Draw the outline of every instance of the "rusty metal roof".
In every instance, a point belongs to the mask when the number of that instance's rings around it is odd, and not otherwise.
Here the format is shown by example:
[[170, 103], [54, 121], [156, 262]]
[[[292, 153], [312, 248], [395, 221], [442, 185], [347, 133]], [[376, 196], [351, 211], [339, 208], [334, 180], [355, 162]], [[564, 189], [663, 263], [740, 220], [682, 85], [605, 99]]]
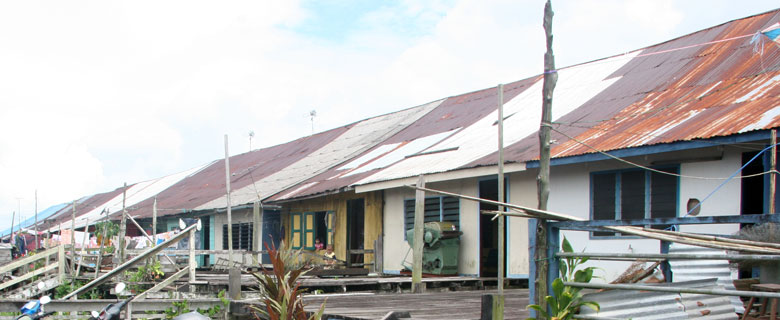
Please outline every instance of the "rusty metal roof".
[[[352, 125], [337, 128], [295, 140], [284, 144], [256, 150], [230, 157], [231, 189], [236, 190], [249, 186], [255, 181], [265, 178], [314, 152], [349, 129]], [[193, 211], [207, 203], [224, 196], [226, 191], [225, 167], [224, 160], [215, 160], [201, 170], [185, 178], [166, 189], [156, 194], [158, 212], [160, 216], [183, 213]], [[145, 200], [134, 205], [130, 212], [133, 216], [142, 217], [151, 217], [154, 200], [154, 194]]]
[[[776, 10], [770, 12], [730, 22], [633, 52], [635, 57], [609, 77], [618, 80], [570, 113], [554, 120], [553, 145], [551, 152], [553, 157], [565, 157], [593, 153], [595, 149], [605, 151], [731, 135], [780, 126], [780, 85], [780, 45], [759, 36], [760, 42], [750, 43], [753, 35], [780, 20], [780, 13]], [[533, 134], [505, 149], [508, 161], [524, 162], [538, 159], [538, 138]], [[491, 155], [472, 163], [465, 167], [495, 164], [495, 156]], [[586, 64], [563, 69], [579, 68], [604, 63], [600, 60]], [[559, 108], [560, 104], [554, 99], [553, 108]], [[591, 147], [565, 137], [573, 137]], [[556, 88], [556, 99], [560, 88]]]
[[[423, 158], [427, 159], [431, 156], [438, 158], [442, 155], [438, 151], [443, 141], [450, 139], [476, 123], [485, 119], [496, 112], [497, 88], [490, 88], [444, 99], [432, 110], [389, 138], [362, 153], [343, 165], [335, 167], [269, 199], [272, 202], [304, 197], [340, 190], [366, 178], [387, 172], [388, 168], [398, 167], [400, 163], [415, 162]], [[444, 156], [458, 163], [456, 167], [484, 155], [488, 152], [466, 146], [459, 148], [459, 146], [445, 147]], [[508, 101], [527, 89], [532, 80], [523, 80], [504, 86], [504, 100]], [[417, 165], [414, 169], [404, 171], [403, 175], [416, 175], [418, 171], [426, 173], [436, 169], [433, 162]], [[485, 145], [484, 140], [476, 139], [477, 144]], [[418, 156], [433, 151], [429, 156]], [[454, 151], [459, 156], [451, 156]]]

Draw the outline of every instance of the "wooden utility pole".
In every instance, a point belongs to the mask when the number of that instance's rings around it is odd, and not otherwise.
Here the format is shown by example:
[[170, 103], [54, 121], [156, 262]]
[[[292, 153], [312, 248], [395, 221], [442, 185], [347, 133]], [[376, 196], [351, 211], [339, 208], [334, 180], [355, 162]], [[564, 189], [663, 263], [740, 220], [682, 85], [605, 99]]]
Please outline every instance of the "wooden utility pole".
[[[153, 241], [152, 246], [156, 246], [157, 244], [157, 236], [156, 238], [157, 232], [157, 196], [154, 197], [152, 216], [153, 214], [152, 227]], [[156, 255], [155, 258], [156, 260]]]
[[776, 211], [776, 202], [775, 198], [776, 192], [776, 172], [775, 174], [777, 160], [776, 158], [777, 150], [776, 152], [777, 136], [776, 129], [771, 129], [771, 145], [772, 145], [770, 157], [770, 176], [769, 174], [770, 182], [770, 186], [769, 194], [770, 192], [769, 205], [769, 213], [773, 215]]
[[12, 214], [11, 228], [10, 233], [9, 239], [9, 243], [15, 243], [15, 240], [13, 232], [14, 228], [15, 212], [15, 210]]
[[[501, 214], [498, 218], [498, 296], [497, 307], [493, 315], [493, 319], [503, 319], [504, 307], [504, 293], [505, 253], [505, 227], [506, 217]], [[505, 203], [504, 190], [504, 174], [503, 125], [503, 84], [499, 84], [497, 89], [498, 93], [498, 145], [498, 202]], [[504, 206], [498, 206], [498, 211], [504, 211]]]
[[75, 228], [76, 208], [76, 201], [72, 201], [72, 215], [71, 236], [71, 241], [70, 241], [72, 253], [75, 253]]
[[37, 206], [37, 188], [35, 191], [34, 218], [34, 228], [36, 249], [41, 248], [40, 243], [38, 235], [38, 231], [37, 226], [38, 222], [37, 213], [38, 215]]
[[256, 257], [258, 265], [262, 265], [262, 256], [259, 252], [262, 251], [262, 231], [261, 208], [261, 204], [259, 200], [256, 200], [253, 205], [253, 233], [252, 243], [253, 245], [252, 250], [258, 252]]
[[126, 229], [127, 225], [126, 218], [127, 213], [126, 210], [126, 199], [127, 183], [124, 183], [123, 193], [122, 208], [122, 214], [120, 222], [119, 239], [119, 252], [118, 250], [119, 255], [118, 259], [121, 266], [125, 261], [125, 256], [126, 250], [125, 251], [126, 242], [125, 244]]
[[[544, 57], [544, 73], [542, 111], [542, 116], [539, 133], [540, 149], [540, 163], [537, 181], [538, 185], [538, 208], [546, 211], [549, 192], [550, 150], [551, 128], [551, 114], [553, 91], [556, 84], [558, 75], [554, 65], [552, 25], [553, 13], [550, 0], [547, 0], [544, 10], [543, 26], [545, 31], [547, 50]], [[548, 294], [547, 286], [549, 265], [547, 254], [547, 221], [541, 218], [536, 220], [535, 254], [534, 258], [536, 269], [536, 278], [534, 282], [535, 289], [534, 302], [546, 310], [547, 304], [544, 299]], [[537, 319], [541, 319], [541, 315], [537, 313]]]
[[233, 266], [233, 244], [232, 221], [231, 200], [230, 196], [231, 192], [230, 187], [230, 170], [229, 161], [228, 140], [228, 136], [226, 133], [224, 137], [225, 153], [225, 161], [226, 183], [226, 196], [227, 218], [228, 244], [229, 266]]
[[[412, 293], [422, 293], [426, 290], [421, 280], [422, 276], [423, 245], [424, 225], [424, 214], [425, 192], [418, 189], [416, 192], [415, 202], [414, 225], [413, 250], [412, 286]], [[425, 188], [425, 182], [424, 177], [420, 174], [417, 184], [418, 187]]]

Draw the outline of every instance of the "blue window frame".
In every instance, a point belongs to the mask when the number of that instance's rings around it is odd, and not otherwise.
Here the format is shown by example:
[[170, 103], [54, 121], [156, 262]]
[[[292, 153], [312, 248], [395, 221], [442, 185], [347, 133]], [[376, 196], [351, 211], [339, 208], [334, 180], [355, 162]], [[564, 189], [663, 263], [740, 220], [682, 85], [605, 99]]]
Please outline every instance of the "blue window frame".
[[[590, 215], [592, 220], [626, 220], [676, 217], [678, 213], [679, 185], [679, 177], [641, 169], [629, 169], [625, 170], [596, 172], [590, 174]], [[605, 232], [592, 232], [592, 237], [624, 237], [620, 233], [604, 231]], [[672, 167], [654, 168], [662, 171], [677, 174], [679, 173], [679, 166]], [[654, 225], [649, 227], [662, 229], [669, 227], [665, 225]]]

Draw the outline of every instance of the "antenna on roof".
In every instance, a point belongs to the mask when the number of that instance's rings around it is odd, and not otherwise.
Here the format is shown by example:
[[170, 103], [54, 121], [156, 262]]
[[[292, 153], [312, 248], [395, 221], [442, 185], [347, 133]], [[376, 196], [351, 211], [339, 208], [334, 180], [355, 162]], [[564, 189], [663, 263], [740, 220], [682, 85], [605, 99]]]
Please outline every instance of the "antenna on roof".
[[311, 133], [313, 136], [314, 132], [314, 119], [317, 115], [317, 114], [316, 110], [311, 110], [309, 113], [311, 121]]
[[248, 134], [249, 140], [249, 151], [253, 150], [252, 149], [252, 140], [255, 135], [255, 132], [252, 130], [250, 130]]

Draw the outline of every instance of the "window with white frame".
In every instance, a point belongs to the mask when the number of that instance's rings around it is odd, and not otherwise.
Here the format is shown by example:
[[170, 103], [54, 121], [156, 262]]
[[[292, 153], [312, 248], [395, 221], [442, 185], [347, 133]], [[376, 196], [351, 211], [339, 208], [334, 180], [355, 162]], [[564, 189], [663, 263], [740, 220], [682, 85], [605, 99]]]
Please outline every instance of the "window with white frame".
[[[678, 176], [640, 169], [630, 169], [625, 170], [598, 172], [591, 173], [591, 209], [591, 220], [628, 220], [658, 218], [670, 218], [677, 217], [679, 181]], [[624, 234], [604, 231], [591, 233], [593, 237], [620, 237]], [[658, 168], [658, 170], [675, 174], [679, 174], [679, 167]], [[653, 225], [652, 228], [666, 228], [668, 225]]]

